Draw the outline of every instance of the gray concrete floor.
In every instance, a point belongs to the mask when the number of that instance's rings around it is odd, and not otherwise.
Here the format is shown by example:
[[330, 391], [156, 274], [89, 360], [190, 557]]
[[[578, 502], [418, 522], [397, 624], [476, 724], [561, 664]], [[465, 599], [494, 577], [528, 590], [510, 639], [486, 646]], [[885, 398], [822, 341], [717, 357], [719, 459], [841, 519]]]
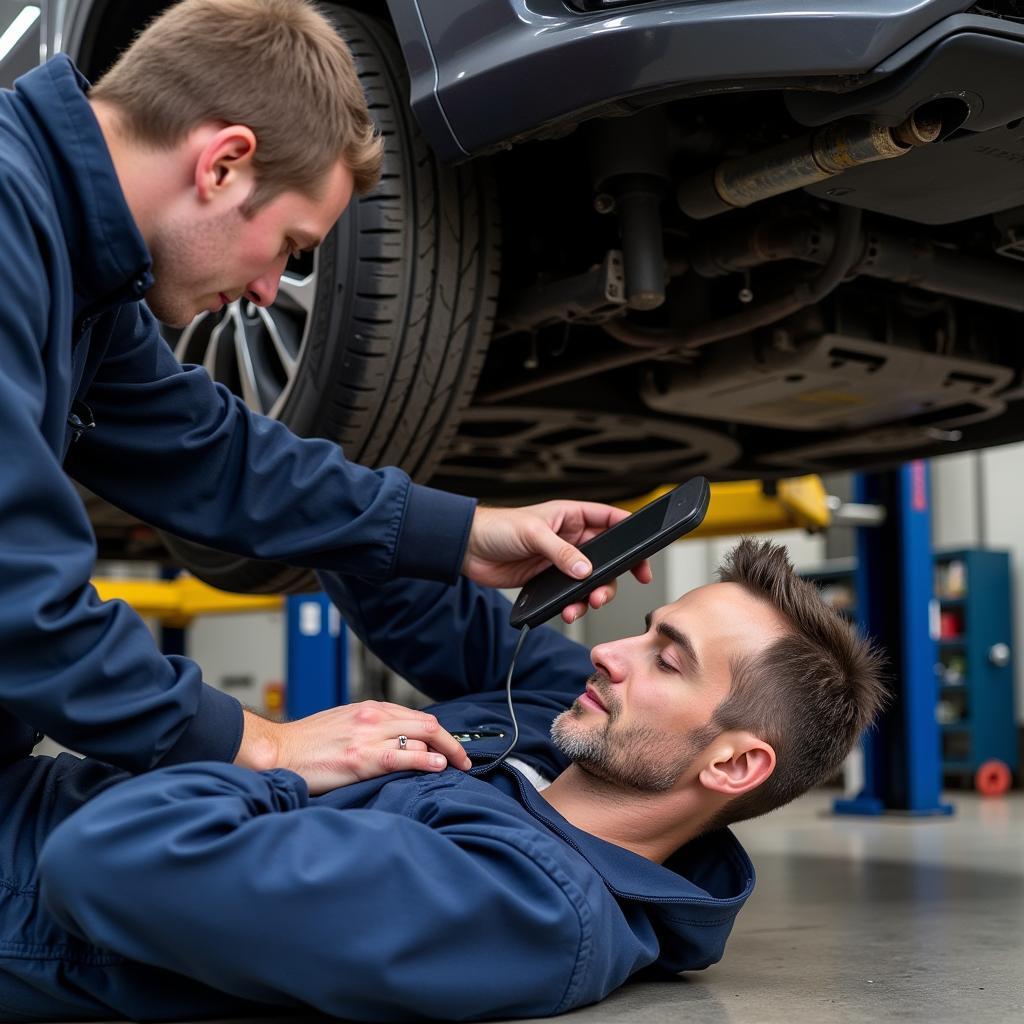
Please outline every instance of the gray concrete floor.
[[951, 819], [853, 818], [830, 816], [832, 793], [816, 792], [767, 817], [735, 828], [755, 863], [759, 883], [735, 926], [723, 962], [708, 970], [667, 981], [631, 983], [601, 1004], [559, 1018], [575, 1024], [627, 1021], [638, 1024], [814, 1024], [905, 1021], [938, 1024], [1019, 1024], [1024, 1021], [1024, 793], [986, 801], [965, 793], [948, 794], [957, 811]]

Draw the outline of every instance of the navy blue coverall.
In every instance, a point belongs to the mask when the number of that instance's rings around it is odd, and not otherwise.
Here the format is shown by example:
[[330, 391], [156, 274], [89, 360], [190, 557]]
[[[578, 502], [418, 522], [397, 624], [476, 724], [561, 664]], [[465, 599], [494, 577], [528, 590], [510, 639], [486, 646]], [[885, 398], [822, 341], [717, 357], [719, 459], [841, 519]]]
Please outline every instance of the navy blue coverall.
[[[451, 581], [459, 572], [473, 511], [473, 501], [414, 485], [395, 468], [374, 472], [347, 462], [335, 444], [297, 438], [281, 425], [255, 414], [200, 368], [179, 366], [141, 299], [152, 283], [149, 254], [128, 208], [99, 126], [87, 101], [85, 82], [65, 56], [57, 56], [0, 93], [0, 649], [0, 757], [18, 757], [31, 748], [39, 733], [133, 771], [199, 759], [232, 761], [240, 744], [244, 717], [237, 700], [203, 684], [198, 666], [184, 658], [161, 656], [140, 618], [124, 602], [101, 602], [89, 582], [97, 550], [88, 518], [69, 476], [117, 506], [158, 527], [230, 552], [385, 579], [403, 575]], [[96, 426], [76, 439], [91, 412]]]
[[[559, 815], [513, 766], [488, 769], [510, 732], [503, 685], [516, 634], [508, 624], [509, 602], [463, 578], [456, 586], [399, 580], [383, 584], [325, 576], [325, 585], [354, 631], [391, 666], [441, 703], [430, 709], [450, 731], [505, 733], [468, 745], [474, 772], [400, 773], [362, 782], [310, 799], [301, 777], [286, 771], [259, 773], [219, 762], [174, 766], [132, 777], [93, 760], [25, 758], [0, 772], [0, 813], [7, 824], [0, 850], [0, 1010], [4, 1016], [165, 1018], [245, 1013], [251, 1005], [304, 1006], [356, 1020], [435, 1019], [550, 1015], [599, 1000], [646, 966], [672, 973], [703, 968], [719, 959], [735, 917], [754, 885], [751, 862], [727, 828], [690, 842], [661, 865], [579, 830]], [[521, 733], [515, 756], [551, 778], [567, 765], [549, 738], [550, 721], [579, 695], [592, 668], [586, 649], [543, 627], [526, 637], [513, 685]]]

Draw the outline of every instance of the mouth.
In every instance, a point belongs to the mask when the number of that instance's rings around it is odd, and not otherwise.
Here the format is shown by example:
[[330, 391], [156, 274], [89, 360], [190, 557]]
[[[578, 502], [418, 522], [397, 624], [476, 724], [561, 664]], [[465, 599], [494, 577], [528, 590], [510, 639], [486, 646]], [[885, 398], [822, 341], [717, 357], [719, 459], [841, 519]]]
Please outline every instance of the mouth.
[[601, 701], [596, 692], [591, 686], [587, 686], [586, 690], [578, 700], [585, 706], [591, 707], [606, 714], [608, 713], [607, 709]]

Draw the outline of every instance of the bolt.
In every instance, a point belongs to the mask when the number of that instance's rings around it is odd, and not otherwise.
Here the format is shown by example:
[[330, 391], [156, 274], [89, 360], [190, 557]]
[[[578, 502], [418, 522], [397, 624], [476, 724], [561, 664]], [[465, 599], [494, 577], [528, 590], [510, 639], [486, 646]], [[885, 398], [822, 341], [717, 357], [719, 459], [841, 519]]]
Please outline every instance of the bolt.
[[597, 213], [604, 215], [612, 213], [615, 209], [615, 200], [610, 194], [601, 192], [595, 195], [594, 200], [594, 208]]
[[792, 336], [789, 331], [782, 328], [777, 328], [772, 333], [772, 342], [773, 346], [777, 351], [784, 352], [791, 352], [795, 351], [795, 347]]
[[529, 370], [536, 370], [539, 366], [539, 357], [536, 335], [531, 335], [530, 342], [530, 349], [523, 362], [524, 369]]

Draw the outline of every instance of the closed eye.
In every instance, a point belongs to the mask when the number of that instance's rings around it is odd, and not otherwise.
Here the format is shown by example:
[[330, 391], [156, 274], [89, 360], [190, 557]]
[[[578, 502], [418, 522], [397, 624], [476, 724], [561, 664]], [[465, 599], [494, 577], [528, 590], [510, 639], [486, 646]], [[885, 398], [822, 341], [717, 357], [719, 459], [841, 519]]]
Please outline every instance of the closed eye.
[[[673, 649], [680, 653], [689, 672], [696, 676], [702, 672], [702, 666], [696, 650], [692, 641], [687, 635], [674, 626], [666, 622], [654, 623], [653, 613], [648, 613], [645, 619], [645, 624], [649, 633], [653, 625], [656, 635], [668, 641], [673, 645]], [[658, 654], [659, 659], [668, 667], [664, 671], [680, 671], [675, 666], [668, 664]]]
[[655, 655], [655, 662], [660, 671], [667, 672], [676, 673], [677, 671], [676, 667], [664, 659], [660, 653]]

